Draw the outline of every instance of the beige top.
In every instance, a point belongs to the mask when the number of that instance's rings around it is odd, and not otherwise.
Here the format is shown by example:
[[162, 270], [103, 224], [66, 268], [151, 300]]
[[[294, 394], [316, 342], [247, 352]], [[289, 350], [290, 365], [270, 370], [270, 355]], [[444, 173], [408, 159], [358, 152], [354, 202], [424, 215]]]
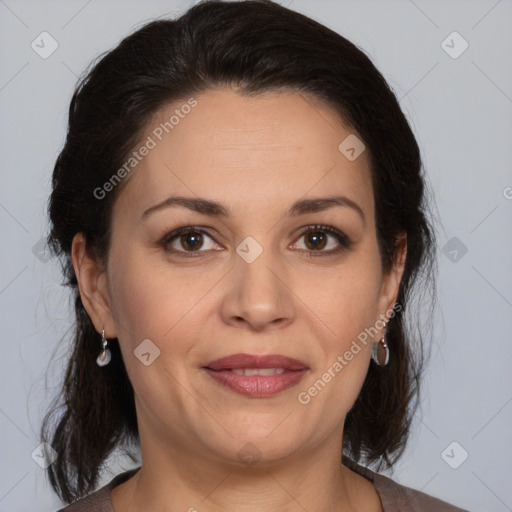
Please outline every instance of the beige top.
[[[385, 476], [374, 472], [350, 461], [345, 461], [346, 466], [368, 479], [373, 483], [382, 503], [383, 512], [470, 512], [456, 507], [438, 499], [399, 484]], [[117, 475], [106, 485], [88, 496], [78, 500], [55, 512], [114, 512], [110, 498], [110, 494], [113, 488], [127, 480], [141, 468], [136, 468]]]

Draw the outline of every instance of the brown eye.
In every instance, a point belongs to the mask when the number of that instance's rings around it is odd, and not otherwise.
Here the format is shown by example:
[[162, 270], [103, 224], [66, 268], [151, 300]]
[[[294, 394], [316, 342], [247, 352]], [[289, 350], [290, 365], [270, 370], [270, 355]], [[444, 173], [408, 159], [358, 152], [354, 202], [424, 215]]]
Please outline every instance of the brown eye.
[[174, 231], [165, 236], [161, 241], [160, 244], [167, 253], [185, 256], [200, 255], [211, 250], [215, 250], [215, 246], [217, 245], [209, 234], [201, 229], [191, 226], [187, 226]]
[[304, 239], [302, 248], [298, 242], [294, 245], [299, 245], [299, 249], [306, 251], [309, 255], [322, 256], [327, 256], [336, 254], [351, 248], [352, 242], [345, 234], [333, 227], [318, 225], [306, 227], [302, 232], [300, 239]]
[[204, 242], [202, 233], [193, 232], [189, 232], [180, 236], [180, 241], [183, 248], [187, 250], [195, 251], [201, 248]]
[[310, 231], [305, 237], [306, 246], [311, 250], [317, 250], [322, 249], [326, 246], [328, 237], [321, 231]]

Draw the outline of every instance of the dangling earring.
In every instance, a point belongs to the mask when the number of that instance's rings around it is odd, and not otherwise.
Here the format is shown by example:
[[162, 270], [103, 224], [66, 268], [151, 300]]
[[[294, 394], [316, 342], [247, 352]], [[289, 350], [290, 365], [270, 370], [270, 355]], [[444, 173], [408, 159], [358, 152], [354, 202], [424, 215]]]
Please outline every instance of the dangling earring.
[[102, 343], [103, 349], [101, 353], [97, 356], [96, 363], [101, 367], [108, 365], [111, 360], [111, 351], [107, 348], [108, 342], [105, 337], [105, 332], [103, 328], [102, 333]]
[[388, 364], [389, 360], [389, 349], [385, 339], [385, 332], [386, 322], [384, 321], [383, 331], [383, 335], [381, 340], [373, 344], [372, 349], [372, 358], [376, 364], [380, 366], [384, 366]]

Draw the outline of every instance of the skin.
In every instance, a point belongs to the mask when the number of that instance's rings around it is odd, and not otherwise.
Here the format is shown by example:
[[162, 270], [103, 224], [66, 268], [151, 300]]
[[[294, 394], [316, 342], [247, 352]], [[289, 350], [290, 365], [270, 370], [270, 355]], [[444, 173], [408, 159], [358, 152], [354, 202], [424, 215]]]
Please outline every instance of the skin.
[[[392, 272], [383, 275], [376, 235], [368, 150], [350, 162], [337, 147], [354, 130], [344, 125], [332, 109], [309, 95], [288, 92], [246, 97], [227, 87], [196, 95], [198, 105], [136, 166], [116, 200], [113, 211], [111, 248], [106, 263], [93, 258], [81, 233], [73, 241], [73, 258], [82, 300], [99, 334], [104, 327], [107, 338], [117, 337], [134, 390], [141, 443], [142, 470], [112, 491], [113, 510], [218, 511], [382, 511], [380, 500], [371, 482], [340, 464], [344, 420], [362, 387], [370, 363], [372, 339], [306, 406], [296, 398], [324, 374], [365, 328], [370, 327], [395, 304], [406, 255], [406, 243], [401, 243]], [[201, 369], [210, 361], [239, 352], [254, 354], [282, 354], [306, 362], [310, 371], [297, 386], [267, 398], [245, 397], [219, 384]], [[231, 212], [227, 217], [214, 217], [178, 206], [161, 209], [143, 219], [143, 212], [172, 195], [199, 197], [220, 202]], [[354, 208], [337, 206], [293, 217], [284, 214], [296, 200], [342, 195], [361, 206], [364, 221]], [[161, 239], [183, 225], [207, 228], [201, 249], [188, 258], [178, 236], [166, 246], [182, 253], [170, 254]], [[311, 256], [314, 246], [300, 229], [315, 224], [331, 226], [346, 234], [353, 244], [335, 255], [327, 252], [341, 245], [334, 236], [323, 231], [327, 244]], [[235, 250], [248, 235], [254, 238], [264, 250], [254, 262], [248, 264]], [[160, 356], [146, 367], [132, 352], [147, 338], [160, 349]], [[152, 121], [142, 141], [187, 100], [164, 107]], [[248, 442], [254, 444], [261, 458], [250, 467], [236, 456]], [[382, 338], [382, 328], [373, 340]]]

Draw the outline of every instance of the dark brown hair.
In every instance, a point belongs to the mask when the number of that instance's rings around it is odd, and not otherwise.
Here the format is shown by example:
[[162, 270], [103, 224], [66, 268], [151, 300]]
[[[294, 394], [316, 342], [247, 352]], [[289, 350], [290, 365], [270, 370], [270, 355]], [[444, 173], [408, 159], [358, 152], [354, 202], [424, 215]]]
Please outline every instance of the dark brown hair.
[[139, 440], [132, 385], [126, 372], [117, 340], [111, 340], [112, 363], [100, 369], [95, 361], [101, 347], [99, 337], [81, 301], [70, 253], [74, 234], [84, 232], [88, 246], [102, 259], [108, 255], [112, 206], [123, 183], [99, 201], [94, 193], [122, 166], [128, 153], [136, 146], [151, 117], [168, 102], [225, 85], [236, 86], [241, 94], [254, 95], [268, 91], [286, 90], [310, 94], [324, 101], [363, 139], [370, 156], [378, 243], [384, 272], [389, 271], [395, 259], [399, 234], [407, 233], [407, 258], [397, 301], [402, 307], [388, 323], [387, 338], [391, 353], [390, 363], [383, 368], [371, 363], [362, 391], [346, 418], [344, 434], [344, 457], [380, 467], [393, 465], [404, 449], [419, 391], [419, 378], [426, 357], [420, 329], [415, 337], [405, 323], [412, 286], [422, 278], [426, 285], [433, 284], [435, 257], [433, 230], [427, 215], [426, 189], [418, 145], [394, 94], [368, 57], [351, 42], [310, 18], [267, 0], [232, 1], [204, 1], [177, 19], [152, 21], [121, 41], [116, 48], [102, 56], [79, 83], [70, 102], [67, 138], [53, 170], [53, 188], [49, 202], [51, 229], [48, 242], [62, 262], [66, 282], [72, 289], [76, 315], [73, 343], [61, 394], [45, 417], [41, 430], [42, 440], [50, 443], [60, 456], [47, 470], [52, 487], [66, 503], [91, 492], [96, 487], [102, 466], [115, 448], [135, 446]]

